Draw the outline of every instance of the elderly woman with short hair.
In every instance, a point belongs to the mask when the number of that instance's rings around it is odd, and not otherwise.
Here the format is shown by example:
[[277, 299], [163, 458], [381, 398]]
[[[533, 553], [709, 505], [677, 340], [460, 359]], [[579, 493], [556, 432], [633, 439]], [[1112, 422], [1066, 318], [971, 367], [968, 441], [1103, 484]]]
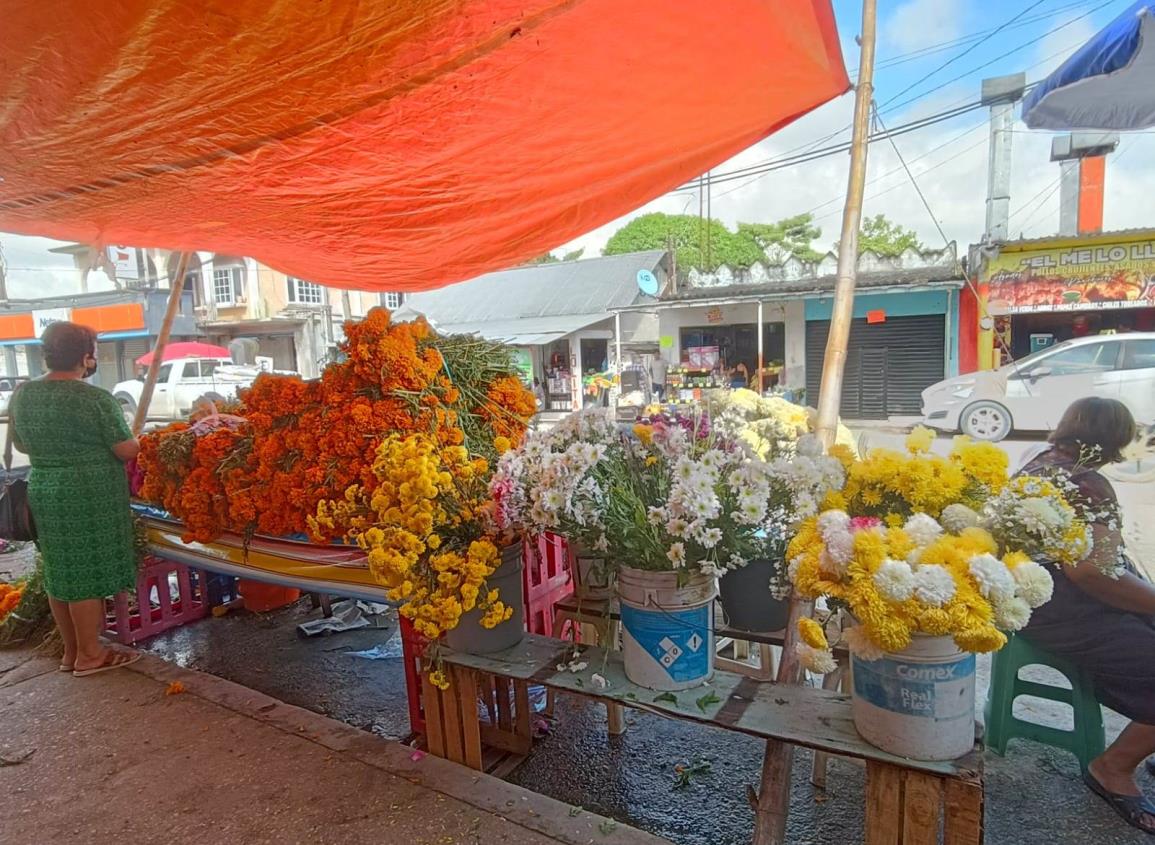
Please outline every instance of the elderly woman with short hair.
[[97, 335], [89, 328], [64, 321], [47, 327], [41, 340], [48, 375], [21, 386], [9, 403], [14, 445], [30, 458], [29, 505], [36, 528], [51, 609], [65, 647], [60, 669], [81, 677], [126, 666], [140, 655], [105, 647], [100, 638], [105, 620], [105, 598], [135, 585], [134, 535], [124, 463], [137, 456], [140, 446], [129, 429], [119, 404], [108, 392], [84, 382], [97, 371]]

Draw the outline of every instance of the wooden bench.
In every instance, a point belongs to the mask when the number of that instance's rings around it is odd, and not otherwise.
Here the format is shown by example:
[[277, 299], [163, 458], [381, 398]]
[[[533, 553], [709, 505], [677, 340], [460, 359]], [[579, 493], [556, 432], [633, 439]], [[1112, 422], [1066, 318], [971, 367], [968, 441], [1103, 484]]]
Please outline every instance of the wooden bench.
[[976, 751], [959, 760], [947, 762], [910, 761], [879, 750], [862, 739], [853, 726], [849, 696], [829, 690], [760, 682], [735, 673], [717, 672], [709, 686], [665, 695], [634, 685], [625, 676], [620, 653], [584, 647], [581, 659], [589, 665], [578, 673], [564, 668], [572, 656], [572, 643], [528, 634], [521, 644], [505, 652], [484, 656], [443, 652], [451, 683], [449, 690], [438, 690], [424, 679], [429, 752], [480, 770], [485, 746], [523, 755], [533, 747], [528, 687], [532, 684], [666, 717], [682, 719], [866, 762], [866, 804], [865, 843], [874, 845], [980, 845], [983, 834], [982, 754]]

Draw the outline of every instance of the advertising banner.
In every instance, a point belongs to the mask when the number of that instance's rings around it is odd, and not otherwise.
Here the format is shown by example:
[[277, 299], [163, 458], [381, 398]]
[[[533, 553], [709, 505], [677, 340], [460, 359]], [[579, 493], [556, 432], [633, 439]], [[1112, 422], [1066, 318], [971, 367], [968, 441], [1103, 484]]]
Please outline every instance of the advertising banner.
[[989, 308], [992, 314], [1008, 314], [1155, 307], [1155, 238], [1139, 241], [1103, 242], [1091, 245], [1068, 245], [1022, 251], [1007, 251], [988, 260]]

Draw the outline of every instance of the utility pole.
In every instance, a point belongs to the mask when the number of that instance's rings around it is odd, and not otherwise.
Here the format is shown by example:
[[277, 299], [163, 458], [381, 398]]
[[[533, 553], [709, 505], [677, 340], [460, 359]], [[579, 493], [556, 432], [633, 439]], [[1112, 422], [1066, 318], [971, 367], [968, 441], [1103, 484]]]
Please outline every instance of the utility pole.
[[[851, 323], [856, 279], [858, 234], [861, 222], [872, 99], [876, 27], [876, 0], [863, 0], [859, 75], [856, 87], [850, 170], [839, 245], [838, 268], [831, 326], [826, 349], [818, 403], [816, 433], [827, 449], [835, 442], [841, 392]], [[767, 741], [755, 814], [754, 845], [785, 845], [790, 799], [791, 778], [794, 755], [792, 746], [778, 741]], [[802, 668], [795, 648], [798, 638], [797, 627], [799, 620], [809, 615], [811, 604], [792, 594], [782, 656], [777, 675], [778, 683], [798, 683], [802, 676]]]

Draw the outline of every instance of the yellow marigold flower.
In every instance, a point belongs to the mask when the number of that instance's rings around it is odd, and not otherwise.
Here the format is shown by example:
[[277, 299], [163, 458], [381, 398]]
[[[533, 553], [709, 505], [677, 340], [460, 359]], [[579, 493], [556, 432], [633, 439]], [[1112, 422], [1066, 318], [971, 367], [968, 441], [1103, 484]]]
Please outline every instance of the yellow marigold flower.
[[633, 432], [644, 445], [648, 446], [652, 443], [654, 431], [652, 426], [639, 423], [633, 427]]
[[906, 448], [913, 454], [917, 455], [929, 452], [935, 442], [936, 436], [935, 431], [923, 426], [916, 426], [906, 439]]
[[811, 618], [804, 618], [799, 620], [798, 627], [799, 634], [804, 642], [812, 648], [820, 650], [829, 650], [829, 645], [825, 633], [821, 625], [815, 620]]
[[651, 455], [646, 457], [645, 462], [645, 466], [655, 466], [658, 462], [658, 457]]
[[431, 684], [441, 690], [447, 690], [450, 685], [449, 679], [444, 671], [440, 669], [437, 669], [429, 673], [429, 679]]
[[512, 447], [511, 441], [505, 436], [497, 436], [494, 441], [494, 445], [495, 449], [499, 455], [503, 454], [511, 449]]
[[1008, 642], [1005, 635], [992, 626], [986, 625], [981, 627], [966, 630], [956, 633], [954, 637], [956, 643], [962, 650], [978, 653], [985, 653], [999, 650]]

